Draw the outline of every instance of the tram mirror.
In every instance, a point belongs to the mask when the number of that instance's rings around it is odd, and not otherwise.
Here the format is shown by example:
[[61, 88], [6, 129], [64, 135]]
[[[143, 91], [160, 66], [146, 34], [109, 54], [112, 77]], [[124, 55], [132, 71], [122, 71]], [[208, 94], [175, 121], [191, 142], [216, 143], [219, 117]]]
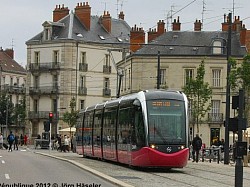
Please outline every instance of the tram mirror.
[[141, 104], [139, 100], [134, 100], [133, 104], [135, 107], [136, 108], [139, 110], [141, 106]]

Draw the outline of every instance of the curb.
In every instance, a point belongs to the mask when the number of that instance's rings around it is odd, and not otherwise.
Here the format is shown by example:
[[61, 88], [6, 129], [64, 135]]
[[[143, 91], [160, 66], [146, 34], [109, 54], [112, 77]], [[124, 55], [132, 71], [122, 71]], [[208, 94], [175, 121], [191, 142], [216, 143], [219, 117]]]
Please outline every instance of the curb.
[[65, 161], [70, 163], [74, 165], [91, 173], [100, 177], [105, 180], [114, 184], [120, 187], [135, 187], [132, 185], [128, 184], [124, 182], [109, 176], [93, 169], [89, 167], [75, 161], [71, 160], [56, 156], [40, 152], [38, 152], [34, 151], [33, 153], [49, 157]]

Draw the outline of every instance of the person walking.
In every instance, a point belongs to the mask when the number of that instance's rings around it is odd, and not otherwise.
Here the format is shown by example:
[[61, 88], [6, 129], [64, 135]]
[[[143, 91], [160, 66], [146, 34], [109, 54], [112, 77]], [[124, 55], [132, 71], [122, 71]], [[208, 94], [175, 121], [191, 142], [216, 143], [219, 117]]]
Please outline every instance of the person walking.
[[10, 133], [7, 138], [7, 140], [9, 144], [9, 148], [8, 152], [10, 152], [11, 151], [12, 153], [12, 147], [14, 140], [15, 142], [15, 137], [13, 133], [12, 132], [11, 130]]
[[19, 137], [17, 133], [16, 132], [14, 143], [14, 151], [15, 149], [18, 150]]
[[202, 140], [197, 133], [196, 136], [193, 140], [192, 143], [193, 151], [192, 149], [193, 163], [195, 160], [198, 164], [199, 155], [200, 149], [201, 151], [202, 144]]
[[1, 132], [0, 135], [0, 149], [3, 149], [3, 136]]
[[28, 137], [25, 133], [24, 140], [24, 145], [26, 146], [27, 145]]

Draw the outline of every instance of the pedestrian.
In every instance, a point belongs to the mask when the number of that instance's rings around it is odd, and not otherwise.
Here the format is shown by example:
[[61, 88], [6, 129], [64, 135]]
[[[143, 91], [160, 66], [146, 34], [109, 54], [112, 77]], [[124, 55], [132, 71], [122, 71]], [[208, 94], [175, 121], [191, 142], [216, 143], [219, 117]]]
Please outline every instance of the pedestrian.
[[26, 134], [24, 137], [24, 145], [27, 145], [28, 136]]
[[7, 138], [7, 140], [9, 144], [9, 148], [8, 152], [10, 152], [11, 151], [12, 153], [12, 146], [15, 139], [15, 137], [13, 133], [12, 132], [11, 130], [10, 133]]
[[22, 134], [20, 136], [20, 145], [23, 146], [24, 142], [24, 138]]
[[64, 147], [63, 151], [65, 152], [68, 151], [69, 153], [69, 147], [70, 143], [69, 139], [65, 134], [64, 141]]
[[57, 141], [58, 145], [57, 152], [58, 150], [62, 151], [62, 141], [61, 136], [60, 134], [57, 138]]
[[17, 133], [16, 132], [14, 143], [14, 151], [15, 149], [18, 150], [19, 137]]
[[197, 133], [196, 136], [193, 140], [192, 143], [193, 150], [192, 153], [193, 159], [193, 163], [195, 160], [198, 164], [199, 155], [200, 149], [201, 151], [202, 144], [202, 140]]
[[0, 135], [0, 149], [3, 149], [3, 136], [1, 132]]

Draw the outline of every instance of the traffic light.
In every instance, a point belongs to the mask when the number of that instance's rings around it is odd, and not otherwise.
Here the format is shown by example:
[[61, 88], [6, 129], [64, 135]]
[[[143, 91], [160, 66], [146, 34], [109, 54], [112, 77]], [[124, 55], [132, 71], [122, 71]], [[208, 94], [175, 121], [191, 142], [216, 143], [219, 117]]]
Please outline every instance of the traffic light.
[[49, 112], [49, 122], [52, 123], [53, 117], [53, 113], [51, 112]]

